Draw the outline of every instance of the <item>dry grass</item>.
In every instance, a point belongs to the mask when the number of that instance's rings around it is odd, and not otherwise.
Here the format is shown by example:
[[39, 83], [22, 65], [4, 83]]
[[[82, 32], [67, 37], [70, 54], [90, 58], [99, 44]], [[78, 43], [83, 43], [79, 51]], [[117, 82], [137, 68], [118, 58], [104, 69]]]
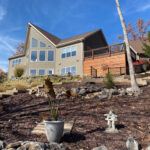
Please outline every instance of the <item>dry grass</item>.
[[5, 92], [7, 90], [6, 87], [2, 86], [0, 86], [0, 92]]
[[26, 90], [27, 89], [27, 85], [25, 84], [20, 83], [16, 84], [13, 86], [19, 90]]
[[31, 83], [31, 87], [35, 87], [41, 84], [40, 82], [36, 81], [35, 81]]

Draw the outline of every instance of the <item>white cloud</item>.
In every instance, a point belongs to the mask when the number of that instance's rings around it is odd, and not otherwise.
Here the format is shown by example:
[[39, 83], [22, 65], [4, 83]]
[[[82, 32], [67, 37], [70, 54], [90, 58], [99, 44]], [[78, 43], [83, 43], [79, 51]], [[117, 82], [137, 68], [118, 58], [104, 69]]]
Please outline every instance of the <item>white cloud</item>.
[[3, 19], [7, 12], [1, 5], [0, 7], [0, 21], [3, 20]]
[[150, 4], [147, 4], [142, 6], [135, 11], [139, 12], [145, 11], [149, 9], [150, 9]]

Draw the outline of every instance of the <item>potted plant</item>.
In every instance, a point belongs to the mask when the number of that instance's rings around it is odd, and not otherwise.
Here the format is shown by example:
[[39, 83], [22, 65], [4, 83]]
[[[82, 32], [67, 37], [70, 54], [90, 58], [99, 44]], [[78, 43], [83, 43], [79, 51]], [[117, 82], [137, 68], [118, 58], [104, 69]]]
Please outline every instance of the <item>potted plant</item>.
[[47, 138], [49, 142], [59, 142], [63, 134], [64, 126], [64, 120], [59, 120], [59, 103], [57, 99], [56, 101], [56, 97], [53, 87], [51, 80], [50, 82], [50, 78], [48, 75], [47, 78], [45, 80], [45, 91], [48, 97], [49, 106], [50, 112], [50, 120], [49, 117], [44, 117], [43, 115], [45, 128]]

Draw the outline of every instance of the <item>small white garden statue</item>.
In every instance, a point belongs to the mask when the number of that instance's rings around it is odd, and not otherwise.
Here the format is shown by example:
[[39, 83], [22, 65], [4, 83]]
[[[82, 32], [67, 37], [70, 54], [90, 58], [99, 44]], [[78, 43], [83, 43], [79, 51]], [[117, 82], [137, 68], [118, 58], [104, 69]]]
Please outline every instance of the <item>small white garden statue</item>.
[[108, 114], [104, 114], [104, 116], [106, 116], [105, 120], [107, 120], [108, 127], [106, 128], [105, 132], [110, 133], [118, 133], [118, 131], [115, 127], [115, 121], [117, 121], [117, 115], [115, 115], [114, 112], [113, 114], [111, 110]]

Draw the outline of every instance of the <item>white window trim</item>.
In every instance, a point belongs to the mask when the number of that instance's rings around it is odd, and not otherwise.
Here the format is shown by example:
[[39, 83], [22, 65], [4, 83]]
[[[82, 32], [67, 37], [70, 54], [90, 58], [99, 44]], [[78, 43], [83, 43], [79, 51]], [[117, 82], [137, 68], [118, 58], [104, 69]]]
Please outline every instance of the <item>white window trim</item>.
[[[76, 54], [77, 54], [77, 45], [67, 46], [67, 47], [61, 48], [61, 59], [71, 58], [76, 56], [72, 56], [72, 48], [74, 46], [76, 47]], [[71, 48], [71, 52], [70, 52], [71, 53], [71, 56], [70, 57], [67, 57], [67, 50], [66, 50], [67, 48]], [[65, 53], [63, 53], [63, 54], [65, 54], [65, 58], [62, 58], [62, 50], [65, 49]], [[77, 56], [77, 55], [76, 55]]]

